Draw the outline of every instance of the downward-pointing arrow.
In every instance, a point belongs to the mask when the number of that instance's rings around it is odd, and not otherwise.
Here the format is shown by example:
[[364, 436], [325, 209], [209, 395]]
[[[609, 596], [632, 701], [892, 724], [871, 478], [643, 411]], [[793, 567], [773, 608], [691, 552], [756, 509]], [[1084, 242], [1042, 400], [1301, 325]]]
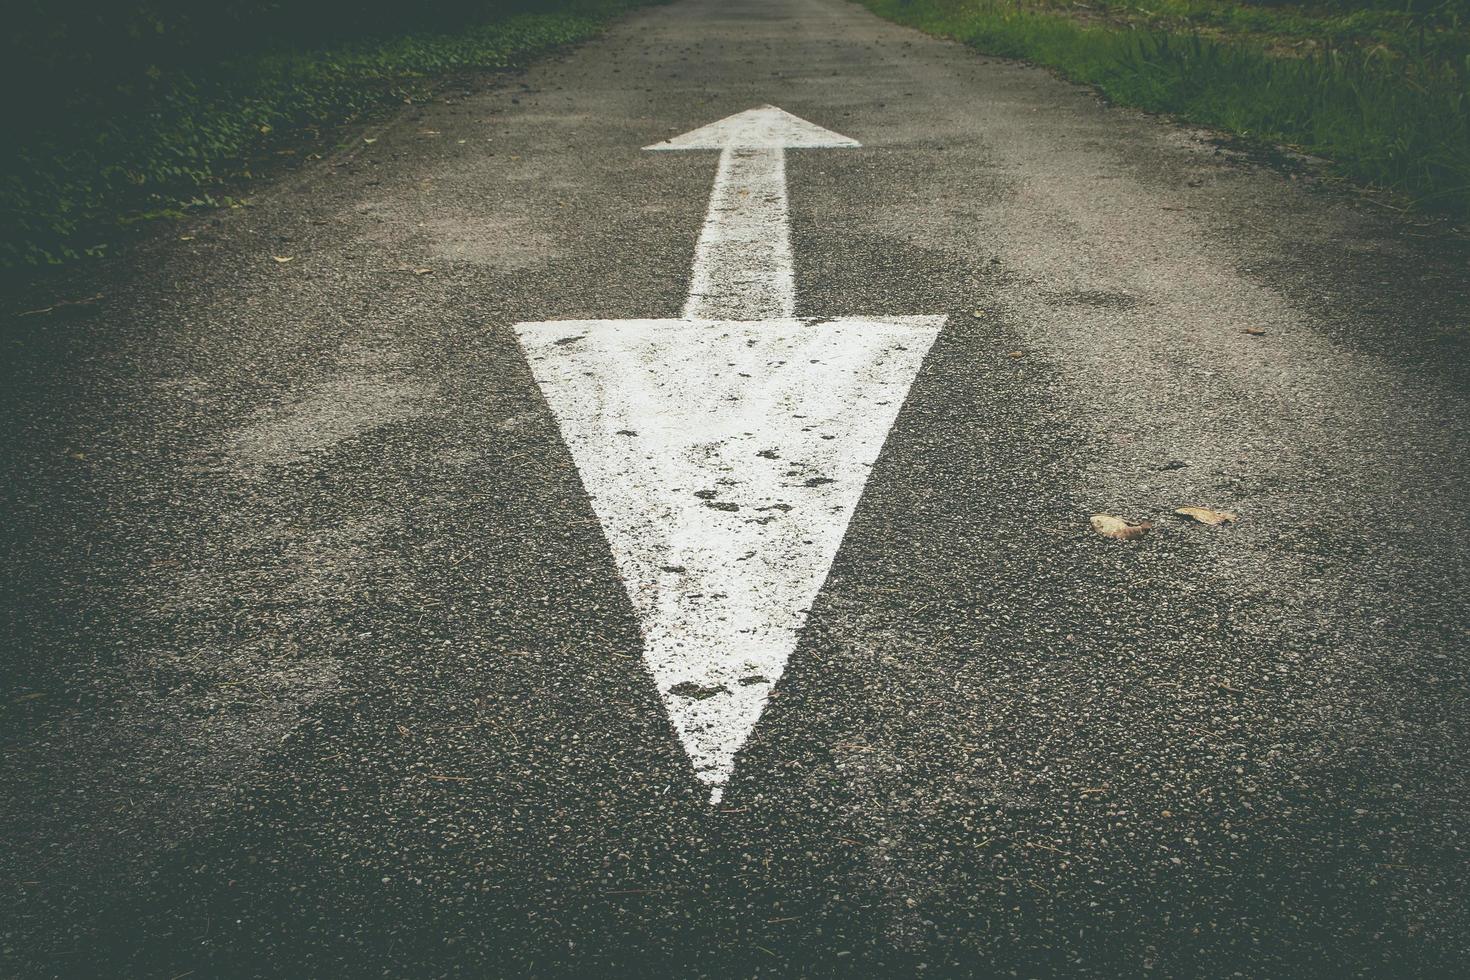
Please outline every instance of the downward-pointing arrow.
[[589, 494], [642, 627], [645, 661], [658, 686], [674, 728], [715, 803], [784, 668], [840, 544], [874, 461], [944, 316], [796, 319], [784, 163], [786, 148], [856, 147], [855, 142], [765, 105], [647, 149], [720, 149], [720, 162], [682, 319], [559, 321], [517, 324], [515, 329]]

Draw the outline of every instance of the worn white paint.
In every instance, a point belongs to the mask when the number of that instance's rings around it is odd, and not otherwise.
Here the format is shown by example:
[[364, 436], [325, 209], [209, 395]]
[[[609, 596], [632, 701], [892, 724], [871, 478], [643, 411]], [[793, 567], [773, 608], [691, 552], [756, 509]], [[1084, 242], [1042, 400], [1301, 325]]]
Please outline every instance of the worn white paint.
[[707, 150], [776, 148], [793, 149], [850, 148], [861, 146], [857, 141], [811, 123], [772, 105], [763, 105], [725, 118], [668, 140], [646, 146], [645, 150], [659, 151], [680, 150]]
[[644, 657], [699, 777], [716, 788], [728, 780], [736, 752], [754, 726], [783, 668], [834, 557], [884, 439], [943, 317], [881, 319], [734, 321], [567, 321], [518, 325], [519, 338], [587, 489], [643, 628]]
[[685, 319], [728, 317], [744, 320], [757, 320], [794, 317], [794, 275], [790, 243], [784, 157], [782, 149], [724, 149], [721, 154], [708, 214], [697, 246], [689, 293], [683, 312]]
[[720, 149], [721, 155], [704, 225], [696, 250], [689, 292], [683, 315], [686, 319], [717, 318], [756, 320], [794, 317], [794, 279], [784, 158], [786, 148], [834, 148], [859, 146], [857, 142], [802, 120], [770, 105], [743, 112], [645, 149], [652, 150]]
[[556, 321], [518, 324], [515, 330], [592, 501], [642, 627], [645, 657], [681, 742], [715, 803], [784, 668], [811, 605], [825, 580], [875, 460], [944, 317], [796, 318], [784, 162], [785, 147], [854, 147], [857, 143], [766, 105], [647, 149], [719, 149], [720, 162], [682, 319]]

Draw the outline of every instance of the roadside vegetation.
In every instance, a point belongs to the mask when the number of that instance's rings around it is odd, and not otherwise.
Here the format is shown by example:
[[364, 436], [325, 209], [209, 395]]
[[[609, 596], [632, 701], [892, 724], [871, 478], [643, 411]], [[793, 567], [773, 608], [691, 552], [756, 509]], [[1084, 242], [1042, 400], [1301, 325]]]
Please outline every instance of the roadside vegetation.
[[881, 16], [966, 43], [986, 53], [1028, 59], [1098, 88], [1110, 101], [1174, 115], [1254, 141], [1283, 145], [1330, 159], [1342, 175], [1360, 183], [1396, 192], [1415, 207], [1470, 219], [1470, 0], [1344, 0], [1322, 6], [1205, 0], [861, 0]]
[[338, 0], [226, 0], [202, 5], [189, 0], [24, 0], [0, 48], [15, 107], [6, 146], [0, 149], [0, 270], [11, 271], [105, 253], [127, 225], [235, 203], [226, 195], [250, 177], [250, 157], [297, 143], [386, 104], [419, 98], [444, 74], [513, 67], [550, 48], [592, 37], [612, 17], [649, 0], [422, 0], [415, 4]]

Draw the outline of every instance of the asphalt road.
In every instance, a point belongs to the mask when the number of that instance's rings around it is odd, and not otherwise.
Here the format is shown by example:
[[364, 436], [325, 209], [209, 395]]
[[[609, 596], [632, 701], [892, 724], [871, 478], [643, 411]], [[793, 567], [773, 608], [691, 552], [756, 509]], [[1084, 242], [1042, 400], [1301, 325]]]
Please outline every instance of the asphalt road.
[[[1320, 180], [1314, 165], [1268, 166], [1167, 121], [1116, 108], [1041, 71], [898, 28], [840, 0], [686, 0], [638, 13], [589, 46], [399, 113], [224, 214], [7, 298], [7, 313], [100, 296], [6, 322], [0, 470], [4, 481], [0, 973], [19, 976], [853, 975], [1463, 975], [1470, 970], [1470, 471], [1470, 275], [1464, 243]], [[767, 102], [863, 144], [787, 154], [798, 317], [948, 315], [889, 433], [807, 624], [717, 806], [695, 776], [642, 659], [639, 621], [572, 457], [512, 328], [522, 321], [678, 317], [717, 162], [715, 153], [643, 153], [642, 147]], [[1142, 541], [1108, 541], [1088, 526], [1096, 512], [1155, 521]], [[1171, 516], [1179, 505], [1227, 508], [1241, 519], [1214, 529]]]

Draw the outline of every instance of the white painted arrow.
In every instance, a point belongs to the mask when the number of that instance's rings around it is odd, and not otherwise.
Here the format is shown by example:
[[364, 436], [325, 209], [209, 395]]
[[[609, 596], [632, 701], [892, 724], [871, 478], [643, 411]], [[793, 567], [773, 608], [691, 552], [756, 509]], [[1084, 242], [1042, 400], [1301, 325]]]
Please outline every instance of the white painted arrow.
[[856, 147], [860, 144], [769, 105], [743, 112], [676, 138], [644, 148], [648, 150], [720, 149], [721, 155], [705, 222], [696, 251], [689, 294], [683, 313], [685, 319], [724, 319], [757, 320], [794, 317], [794, 281], [784, 160], [786, 148], [821, 148]]
[[853, 147], [858, 143], [765, 105], [646, 149], [721, 150], [720, 164], [695, 259], [687, 304], [682, 319], [557, 321], [517, 324], [515, 329], [593, 503], [642, 628], [645, 658], [679, 737], [715, 803], [784, 668], [843, 538], [868, 476], [915, 375], [944, 320], [943, 316], [821, 319], [796, 318], [783, 152], [788, 148]]

